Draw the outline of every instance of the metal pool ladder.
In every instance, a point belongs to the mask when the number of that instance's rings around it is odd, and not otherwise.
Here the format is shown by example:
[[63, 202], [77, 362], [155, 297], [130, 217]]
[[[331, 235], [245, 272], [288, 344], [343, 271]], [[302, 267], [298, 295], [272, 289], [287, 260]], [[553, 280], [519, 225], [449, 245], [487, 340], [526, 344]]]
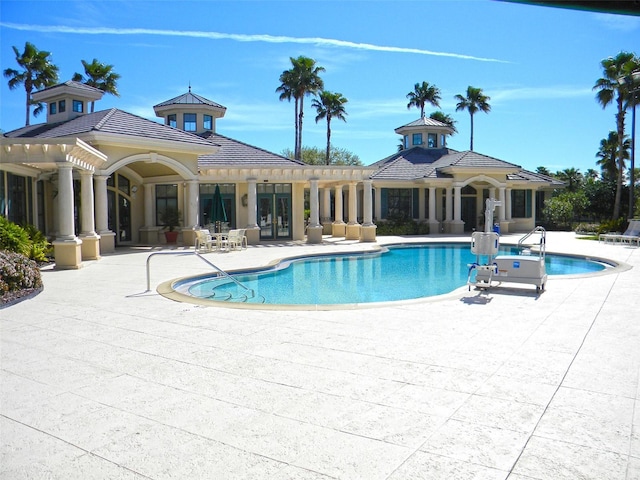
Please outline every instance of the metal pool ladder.
[[147, 257], [146, 266], [147, 292], [151, 291], [150, 280], [150, 261], [153, 256], [158, 255], [195, 255], [210, 266], [217, 271], [220, 276], [227, 278], [246, 291], [245, 300], [246, 301], [250, 298], [255, 298], [255, 290], [248, 288], [231, 275], [200, 255], [197, 251], [189, 252], [175, 252], [171, 251], [171, 252], [162, 251], [160, 252], [153, 252]]

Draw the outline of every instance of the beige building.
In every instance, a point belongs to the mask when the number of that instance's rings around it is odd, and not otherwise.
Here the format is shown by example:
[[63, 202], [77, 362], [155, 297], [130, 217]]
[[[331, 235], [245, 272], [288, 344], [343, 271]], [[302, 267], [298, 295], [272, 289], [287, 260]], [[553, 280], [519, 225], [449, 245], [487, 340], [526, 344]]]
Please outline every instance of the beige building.
[[228, 228], [246, 228], [249, 244], [277, 240], [303, 240], [317, 244], [325, 234], [363, 241], [375, 241], [376, 223], [400, 214], [429, 224], [431, 232], [461, 232], [482, 226], [483, 199], [489, 196], [503, 200], [498, 217], [503, 231], [528, 230], [535, 226], [536, 206], [542, 203], [545, 193], [560, 185], [552, 179], [526, 171], [516, 165], [472, 152], [457, 152], [446, 148], [446, 137], [452, 133], [447, 125], [424, 118], [395, 130], [404, 137], [404, 150], [369, 166], [314, 166], [304, 164], [216, 133], [216, 122], [225, 116], [226, 108], [190, 91], [153, 107], [162, 124], [114, 108], [88, 113], [91, 102], [98, 102], [104, 92], [73, 80], [36, 92], [32, 98], [47, 105], [47, 121], [5, 133], [0, 140], [0, 213], [13, 222], [34, 224], [53, 240], [57, 268], [80, 268], [83, 260], [96, 259], [120, 246], [138, 244], [153, 245], [166, 243], [163, 213], [175, 208], [182, 214], [178, 241], [186, 246], [195, 244], [195, 230], [213, 223], [211, 216], [215, 186], [219, 186], [226, 211]]

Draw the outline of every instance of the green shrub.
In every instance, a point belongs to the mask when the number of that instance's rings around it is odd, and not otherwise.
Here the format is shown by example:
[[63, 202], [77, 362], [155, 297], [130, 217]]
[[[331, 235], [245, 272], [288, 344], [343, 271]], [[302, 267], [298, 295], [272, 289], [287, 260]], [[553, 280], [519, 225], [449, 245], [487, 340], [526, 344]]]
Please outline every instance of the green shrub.
[[23, 254], [28, 256], [30, 240], [28, 233], [20, 226], [0, 216], [0, 249]]
[[590, 234], [598, 232], [600, 228], [600, 224], [594, 223], [580, 223], [575, 227], [574, 231], [577, 233], [584, 234]]
[[20, 290], [38, 288], [42, 287], [41, 273], [36, 262], [19, 253], [4, 251], [0, 251], [0, 295], [10, 292]]
[[376, 224], [376, 235], [424, 235], [429, 234], [429, 225], [426, 223], [419, 223], [412, 219], [405, 217], [391, 217], [385, 221], [381, 221]]
[[617, 232], [623, 232], [625, 229], [625, 224], [626, 222], [624, 218], [619, 218], [615, 220], [608, 220], [601, 223], [597, 231], [598, 234], [604, 233]]
[[38, 262], [42, 262], [46, 261], [51, 248], [49, 243], [43, 234], [37, 228], [32, 225], [28, 225], [24, 228], [0, 216], [0, 250], [6, 250], [11, 252], [20, 253]]
[[42, 232], [32, 225], [26, 225], [24, 228], [28, 235], [31, 243], [28, 256], [37, 262], [43, 262], [47, 261], [52, 252], [52, 247]]

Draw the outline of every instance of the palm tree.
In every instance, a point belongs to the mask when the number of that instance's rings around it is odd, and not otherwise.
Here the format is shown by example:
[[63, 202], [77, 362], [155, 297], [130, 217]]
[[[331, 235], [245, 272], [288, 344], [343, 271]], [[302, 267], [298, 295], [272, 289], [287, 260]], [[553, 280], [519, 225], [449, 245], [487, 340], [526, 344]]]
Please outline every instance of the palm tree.
[[[24, 70], [20, 71], [8, 68], [3, 71], [5, 78], [9, 78], [8, 85], [11, 90], [15, 89], [18, 85], [23, 84], [26, 92], [26, 126], [30, 125], [30, 108], [34, 103], [32, 102], [31, 95], [34, 89], [36, 90], [54, 85], [58, 80], [58, 67], [50, 61], [50, 52], [38, 50], [32, 43], [26, 41], [24, 51], [22, 55], [17, 48], [13, 46], [16, 62]], [[34, 111], [34, 116], [37, 116], [44, 108], [42, 104], [38, 104]]]
[[[625, 101], [629, 96], [629, 89], [625, 82], [619, 81], [631, 72], [634, 65], [638, 61], [634, 54], [629, 52], [620, 52], [617, 56], [605, 58], [600, 62], [603, 70], [603, 77], [597, 80], [593, 88], [597, 90], [596, 97], [597, 101], [604, 108], [615, 101], [617, 109], [616, 117], [617, 133], [618, 139], [624, 139], [625, 125]], [[623, 144], [619, 144], [617, 151], [617, 184], [614, 204], [613, 217], [615, 219], [619, 218], [624, 168], [624, 149]]]
[[414, 86], [414, 90], [406, 95], [409, 100], [407, 107], [409, 109], [413, 106], [421, 109], [421, 118], [424, 118], [424, 108], [427, 103], [439, 108], [440, 94], [440, 90], [435, 85], [431, 85], [427, 82], [423, 81], [422, 84], [416, 83]]
[[281, 85], [276, 90], [276, 92], [280, 92], [279, 100], [282, 101], [284, 100], [291, 101], [291, 98], [294, 98], [294, 118], [295, 132], [294, 136], [295, 140], [293, 159], [297, 156], [298, 148], [298, 130], [299, 128], [298, 121], [299, 99], [294, 95], [295, 87], [294, 76], [292, 70], [285, 70], [280, 76]]
[[547, 169], [549, 168], [542, 166], [540, 166], [536, 168], [536, 173], [550, 177], [552, 176], [552, 173]]
[[[91, 64], [82, 59], [81, 62], [84, 67], [86, 78], [81, 74], [76, 72], [71, 79], [74, 81], [81, 82], [113, 95], [119, 97], [119, 93], [117, 89], [117, 82], [121, 76], [113, 71], [113, 65], [103, 64], [94, 58]], [[91, 113], [93, 113], [95, 102], [91, 101]]]
[[295, 124], [296, 128], [295, 156], [296, 160], [300, 160], [301, 156], [303, 116], [304, 108], [304, 97], [310, 94], [315, 94], [323, 89], [324, 84], [319, 74], [326, 70], [322, 67], [316, 66], [315, 60], [300, 55], [298, 58], [289, 57], [292, 64], [292, 68], [283, 72], [280, 77], [281, 85], [275, 90], [281, 93], [280, 100], [289, 100], [293, 97], [296, 103], [295, 108], [296, 120]]
[[491, 107], [488, 102], [491, 98], [483, 94], [482, 89], [470, 86], [468, 86], [466, 96], [458, 94], [454, 97], [458, 102], [456, 106], [456, 111], [468, 110], [470, 114], [471, 120], [470, 150], [473, 151], [474, 125], [474, 114], [479, 111], [486, 113], [491, 112]]
[[584, 175], [585, 178], [589, 181], [593, 181], [597, 180], [599, 176], [598, 172], [594, 169], [593, 168], [589, 168]]
[[326, 118], [327, 122], [327, 140], [325, 162], [326, 166], [330, 164], [331, 128], [331, 123], [332, 117], [347, 122], [345, 117], [347, 114], [344, 105], [349, 101], [340, 93], [335, 93], [324, 90], [319, 93], [319, 99], [317, 98], [312, 101], [312, 106], [316, 109], [317, 113], [315, 119], [316, 123], [320, 120]]
[[[608, 137], [601, 140], [599, 149], [595, 156], [600, 159], [596, 162], [601, 168], [601, 170], [603, 179], [617, 180], [618, 176], [618, 167], [619, 165], [617, 160], [618, 156], [618, 134], [614, 131], [610, 131]], [[625, 139], [623, 146], [623, 159], [629, 158], [629, 150], [630, 144], [628, 139]], [[624, 160], [623, 162], [623, 169], [624, 167]]]
[[556, 173], [556, 177], [560, 180], [568, 184], [567, 190], [571, 192], [575, 191], [582, 183], [583, 179], [582, 173], [577, 169], [572, 167], [563, 170]]
[[455, 127], [456, 121], [449, 115], [441, 111], [435, 111], [430, 114], [429, 117], [430, 118], [445, 124], [452, 129], [453, 134], [457, 133], [457, 128]]

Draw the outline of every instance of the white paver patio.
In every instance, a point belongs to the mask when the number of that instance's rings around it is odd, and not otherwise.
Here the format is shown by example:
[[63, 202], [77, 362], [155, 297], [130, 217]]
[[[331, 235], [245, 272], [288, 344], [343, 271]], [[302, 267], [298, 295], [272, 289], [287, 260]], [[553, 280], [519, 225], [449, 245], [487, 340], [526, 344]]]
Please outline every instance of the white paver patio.
[[[547, 251], [608, 258], [632, 267], [604, 275], [574, 278], [550, 277], [545, 292], [537, 296], [532, 286], [507, 285], [484, 292], [464, 288], [444, 297], [361, 309], [306, 311], [262, 309], [242, 310], [174, 302], [156, 293], [155, 286], [169, 279], [208, 271], [209, 267], [191, 255], [156, 256], [151, 263], [152, 291], [146, 292], [146, 259], [153, 249], [126, 248], [74, 271], [43, 271], [44, 292], [0, 311], [0, 478], [4, 480], [37, 479], [230, 479], [317, 480], [340, 479], [393, 480], [415, 479], [478, 480], [640, 480], [640, 248], [578, 240], [573, 233], [548, 232]], [[211, 253], [205, 256], [224, 269], [264, 265], [286, 256], [375, 248], [374, 244], [328, 241], [321, 245], [290, 244], [251, 246], [243, 252]], [[407, 240], [381, 236], [380, 244]]]

